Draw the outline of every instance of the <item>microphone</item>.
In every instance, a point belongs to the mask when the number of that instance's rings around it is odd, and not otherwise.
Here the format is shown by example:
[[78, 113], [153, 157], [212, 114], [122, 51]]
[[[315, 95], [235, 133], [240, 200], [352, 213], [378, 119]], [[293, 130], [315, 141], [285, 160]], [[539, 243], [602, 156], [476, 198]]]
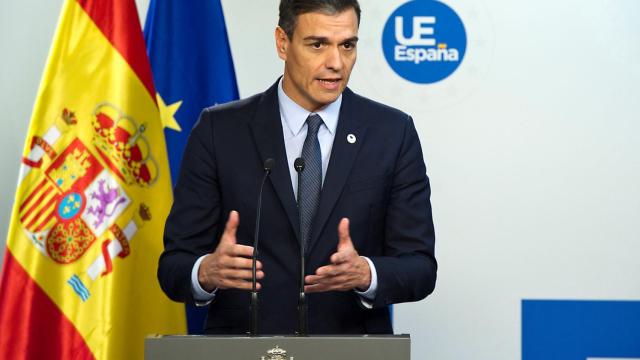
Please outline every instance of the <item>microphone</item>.
[[[305, 281], [304, 282], [305, 272], [305, 239], [302, 238], [302, 218], [300, 215], [300, 227], [299, 231], [300, 243], [300, 282], [298, 306], [298, 336], [308, 336], [307, 307], [304, 289]], [[297, 158], [294, 162], [294, 167], [298, 175], [297, 199], [298, 207], [299, 209], [301, 202], [301, 179], [302, 173], [305, 167], [305, 161], [301, 158]]]
[[256, 217], [256, 221], [254, 237], [252, 263], [252, 282], [251, 301], [250, 305], [251, 309], [251, 321], [250, 336], [258, 336], [258, 293], [256, 288], [257, 286], [257, 265], [258, 249], [259, 233], [261, 210], [263, 188], [267, 178], [270, 174], [275, 163], [274, 159], [268, 157], [263, 164], [264, 174], [261, 182], [257, 204]]

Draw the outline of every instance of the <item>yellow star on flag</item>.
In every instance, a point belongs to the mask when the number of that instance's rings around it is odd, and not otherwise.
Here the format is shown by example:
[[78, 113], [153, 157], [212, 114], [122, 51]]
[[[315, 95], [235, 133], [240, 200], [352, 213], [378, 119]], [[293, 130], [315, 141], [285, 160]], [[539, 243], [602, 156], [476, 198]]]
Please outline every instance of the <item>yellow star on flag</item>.
[[180, 107], [183, 101], [181, 100], [172, 104], [167, 105], [159, 93], [156, 94], [157, 101], [163, 128], [168, 128], [176, 131], [181, 133], [181, 128], [174, 116]]

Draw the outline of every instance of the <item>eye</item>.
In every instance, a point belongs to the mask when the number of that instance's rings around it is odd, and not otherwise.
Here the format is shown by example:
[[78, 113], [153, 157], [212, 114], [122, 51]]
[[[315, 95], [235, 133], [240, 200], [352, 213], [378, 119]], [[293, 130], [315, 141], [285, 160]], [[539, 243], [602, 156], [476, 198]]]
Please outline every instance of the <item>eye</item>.
[[354, 49], [356, 45], [354, 42], [345, 42], [343, 45], [344, 48], [348, 50]]
[[322, 43], [320, 42], [315, 42], [311, 44], [311, 47], [314, 49], [320, 49], [322, 47]]

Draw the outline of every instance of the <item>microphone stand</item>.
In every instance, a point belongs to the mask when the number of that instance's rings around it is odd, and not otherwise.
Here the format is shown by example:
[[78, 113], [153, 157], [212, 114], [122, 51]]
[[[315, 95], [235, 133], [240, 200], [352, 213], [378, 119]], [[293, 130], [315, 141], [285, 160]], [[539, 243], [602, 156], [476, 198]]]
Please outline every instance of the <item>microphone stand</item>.
[[[300, 219], [299, 227], [300, 249], [300, 283], [298, 305], [298, 336], [308, 336], [307, 307], [304, 289], [305, 281], [304, 282], [305, 274], [305, 239], [303, 239], [302, 228], [302, 217], [299, 210], [299, 221]], [[305, 161], [301, 158], [297, 158], [294, 163], [294, 167], [298, 175], [297, 199], [298, 209], [300, 208], [301, 198], [301, 179], [302, 173], [305, 167]]]
[[264, 161], [264, 176], [263, 176], [259, 192], [256, 215], [256, 221], [254, 237], [252, 260], [252, 286], [250, 307], [251, 309], [251, 319], [250, 336], [257, 336], [258, 334], [259, 321], [258, 314], [258, 303], [257, 280], [257, 267], [258, 247], [259, 233], [261, 210], [262, 196], [264, 185], [268, 176], [270, 175], [275, 161], [271, 158], [269, 158]]

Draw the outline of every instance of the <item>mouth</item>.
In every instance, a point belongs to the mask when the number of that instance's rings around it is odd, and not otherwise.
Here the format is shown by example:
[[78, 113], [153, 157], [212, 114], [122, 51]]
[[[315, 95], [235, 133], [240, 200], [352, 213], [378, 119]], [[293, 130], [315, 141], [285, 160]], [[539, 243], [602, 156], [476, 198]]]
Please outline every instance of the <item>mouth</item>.
[[342, 79], [340, 78], [322, 78], [318, 80], [321, 86], [325, 89], [330, 90], [334, 90], [338, 89]]

